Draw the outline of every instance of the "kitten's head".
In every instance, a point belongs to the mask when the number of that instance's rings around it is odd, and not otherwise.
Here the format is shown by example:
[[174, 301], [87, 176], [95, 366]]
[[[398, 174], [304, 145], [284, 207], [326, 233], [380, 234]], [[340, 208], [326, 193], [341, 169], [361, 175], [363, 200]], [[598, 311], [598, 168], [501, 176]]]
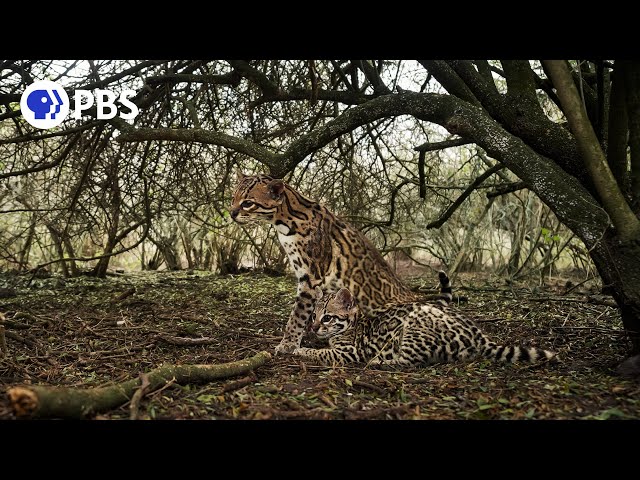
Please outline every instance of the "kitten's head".
[[358, 314], [358, 309], [355, 299], [347, 288], [341, 288], [338, 292], [329, 294], [325, 296], [320, 288], [316, 287], [315, 319], [313, 323], [313, 329], [320, 339], [327, 339], [343, 333], [354, 324]]
[[260, 221], [273, 222], [277, 211], [284, 201], [284, 197], [283, 193], [285, 188], [284, 182], [267, 175], [262, 175], [246, 176], [240, 173], [238, 176], [238, 183], [233, 196], [230, 212], [232, 219], [239, 223], [247, 223], [253, 221]]

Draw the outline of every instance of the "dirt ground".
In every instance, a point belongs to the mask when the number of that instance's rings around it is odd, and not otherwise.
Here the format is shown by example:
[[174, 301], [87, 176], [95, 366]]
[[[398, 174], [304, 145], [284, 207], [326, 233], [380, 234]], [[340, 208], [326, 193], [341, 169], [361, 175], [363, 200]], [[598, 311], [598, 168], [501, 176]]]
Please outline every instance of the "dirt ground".
[[[640, 382], [617, 377], [614, 368], [624, 357], [628, 347], [617, 311], [606, 297], [595, 296], [583, 286], [567, 293], [562, 281], [555, 287], [530, 288], [523, 285], [507, 285], [477, 276], [463, 275], [454, 284], [454, 292], [469, 299], [454, 307], [478, 320], [483, 330], [502, 343], [533, 345], [559, 351], [560, 363], [534, 366], [500, 364], [487, 361], [444, 364], [408, 370], [377, 370], [357, 365], [343, 368], [318, 366], [291, 356], [276, 356], [250, 374], [206, 384], [182, 384], [171, 382], [143, 396], [133, 414], [140, 419], [601, 419], [640, 419]], [[264, 350], [272, 352], [280, 340], [295, 294], [295, 279], [252, 273], [222, 277], [199, 271], [119, 274], [103, 279], [84, 277], [78, 279], [1, 277], [0, 313], [4, 314], [8, 354], [0, 359], [0, 420], [16, 419], [5, 391], [14, 386], [29, 384], [83, 388], [102, 386], [133, 379], [164, 364], [217, 364], [244, 359]], [[129, 401], [118, 408], [90, 415], [94, 419], [128, 419], [133, 413]], [[167, 337], [208, 338], [205, 344], [194, 346], [168, 344]], [[436, 287], [436, 276], [410, 282], [415, 286]]]

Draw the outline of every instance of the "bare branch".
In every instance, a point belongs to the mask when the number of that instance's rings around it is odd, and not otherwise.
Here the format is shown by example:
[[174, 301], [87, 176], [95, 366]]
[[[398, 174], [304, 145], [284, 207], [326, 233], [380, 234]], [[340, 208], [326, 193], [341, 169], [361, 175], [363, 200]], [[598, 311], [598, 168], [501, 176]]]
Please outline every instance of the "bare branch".
[[240, 60], [227, 60], [228, 63], [241, 75], [256, 84], [265, 95], [277, 95], [279, 91], [278, 86], [271, 81], [268, 77], [257, 69], [251, 66], [248, 62]]
[[477, 106], [481, 106], [480, 102], [471, 91], [464, 81], [462, 81], [458, 75], [446, 62], [438, 60], [418, 60], [418, 62], [442, 84], [447, 91], [459, 98]]
[[390, 94], [391, 92], [389, 88], [385, 85], [380, 76], [378, 72], [368, 60], [359, 60], [361, 61], [354, 62], [363, 72], [368, 81], [370, 82], [374, 89], [375, 94], [378, 95]]
[[9, 144], [15, 144], [38, 141], [51, 138], [67, 136], [74, 133], [82, 132], [88, 129], [105, 123], [101, 121], [90, 121], [80, 126], [61, 131], [57, 131], [35, 135], [31, 133], [25, 135], [4, 140], [0, 140], [0, 145]]
[[114, 118], [115, 122], [119, 128], [125, 124], [126, 128], [122, 134], [117, 137], [117, 141], [121, 142], [159, 140], [189, 142], [195, 142], [218, 145], [238, 151], [258, 160], [271, 168], [277, 168], [280, 164], [281, 156], [260, 145], [247, 140], [236, 137], [220, 132], [201, 129], [144, 128], [135, 128], [131, 127], [125, 122], [118, 119]]
[[41, 171], [58, 166], [69, 154], [69, 153], [81, 137], [80, 133], [76, 133], [68, 142], [67, 145], [61, 154], [56, 157], [53, 161], [41, 164], [37, 166], [21, 170], [4, 173], [0, 174], [0, 179], [24, 175]]
[[58, 258], [38, 265], [29, 271], [33, 273], [49, 265], [61, 262], [73, 262], [77, 261], [86, 262], [116, 256], [131, 250], [135, 248], [143, 242], [148, 237], [149, 225], [150, 223], [146, 218], [130, 226], [118, 235], [118, 240], [114, 243], [117, 243], [125, 238], [130, 233], [144, 224], [144, 231], [138, 240], [132, 245], [110, 253], [89, 257], [84, 257]]
[[488, 86], [492, 86], [496, 93], [498, 93], [498, 91], [494, 81], [493, 76], [491, 72], [491, 68], [487, 60], [473, 60], [477, 68], [479, 73], [484, 79]]
[[[333, 140], [361, 126], [379, 119], [402, 115], [411, 115], [420, 120], [438, 123], [449, 131], [479, 145], [491, 156], [504, 164], [544, 201], [548, 203], [560, 219], [571, 228], [590, 246], [598, 239], [592, 232], [606, 230], [608, 223], [607, 216], [586, 189], [578, 180], [564, 171], [561, 167], [538, 154], [517, 137], [507, 132], [484, 112], [453, 96], [430, 93], [426, 94], [406, 92], [401, 94], [383, 95], [363, 104], [348, 109], [336, 118], [300, 137], [289, 145], [285, 152], [279, 155], [261, 146], [217, 132], [183, 129], [141, 129], [145, 135], [140, 135], [137, 130], [124, 122], [124, 133], [119, 137], [120, 141], [162, 140], [201, 141], [236, 148], [267, 165], [274, 176], [283, 176], [290, 172], [308, 155], [323, 147]], [[571, 201], [557, 202], [557, 191]]]
[[503, 67], [507, 84], [507, 96], [511, 96], [519, 98], [520, 100], [525, 99], [531, 102], [537, 102], [535, 91], [535, 82], [533, 72], [528, 61], [524, 60], [502, 60], [501, 63]]
[[274, 95], [264, 95], [251, 103], [250, 108], [270, 102], [283, 101], [311, 100], [314, 94], [320, 100], [336, 102], [348, 105], [356, 105], [364, 103], [369, 100], [373, 99], [377, 95], [368, 95], [358, 92], [319, 89], [315, 92], [310, 89], [294, 88], [286, 92], [280, 92]]
[[216, 75], [216, 74], [205, 75], [193, 74], [168, 74], [146, 77], [146, 82], [150, 84], [167, 83], [202, 83], [211, 84], [230, 85], [235, 87], [239, 85], [241, 77], [235, 70], [229, 73]]
[[487, 192], [486, 197], [488, 198], [492, 198], [521, 190], [527, 188], [524, 182], [518, 181], [520, 182], [515, 182], [496, 187], [492, 192]]
[[127, 76], [135, 74], [148, 67], [167, 63], [167, 60], [153, 60], [149, 61], [144, 61], [120, 72], [104, 79], [78, 87], [81, 89], [92, 90], [98, 88], [103, 88]]
[[447, 140], [439, 142], [428, 142], [418, 146], [414, 148], [415, 151], [422, 152], [427, 152], [445, 149], [448, 148], [465, 145], [474, 143], [466, 139], [460, 138], [455, 139]]
[[503, 168], [505, 165], [497, 164], [476, 178], [469, 186], [440, 216], [437, 220], [426, 225], [425, 229], [438, 228], [444, 224], [451, 216], [471, 194], [477, 187], [492, 175]]

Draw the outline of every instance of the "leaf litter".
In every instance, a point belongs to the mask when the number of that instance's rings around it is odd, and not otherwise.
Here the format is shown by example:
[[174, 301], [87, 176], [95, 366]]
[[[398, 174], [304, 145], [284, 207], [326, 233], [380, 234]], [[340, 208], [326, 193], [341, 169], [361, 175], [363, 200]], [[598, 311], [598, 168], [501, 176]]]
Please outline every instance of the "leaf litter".
[[[486, 281], [470, 276], [455, 291], [470, 300], [452, 307], [478, 320], [481, 328], [498, 342], [537, 346], [559, 351], [559, 364], [511, 365], [483, 361], [443, 364], [405, 370], [376, 370], [359, 365], [332, 367], [316, 365], [292, 356], [278, 356], [248, 376], [206, 385], [181, 385], [173, 383], [140, 399], [139, 419], [396, 419], [448, 419], [485, 420], [570, 419], [611, 420], [640, 419], [640, 382], [616, 376], [615, 367], [626, 356], [628, 345], [617, 310], [611, 306], [564, 300], [556, 292], [519, 286], [486, 288]], [[87, 388], [106, 385], [136, 377], [165, 363], [198, 364], [231, 362], [266, 350], [272, 352], [279, 342], [295, 297], [295, 279], [255, 273], [221, 276], [199, 271], [179, 272], [145, 272], [108, 276], [105, 280], [82, 277], [15, 289], [16, 295], [0, 299], [8, 351], [0, 360], [0, 420], [15, 419], [4, 391], [16, 385], [31, 384]], [[126, 420], [130, 413], [127, 404], [93, 418]], [[175, 345], [162, 338], [209, 339], [203, 344]], [[317, 347], [313, 339], [305, 338], [304, 342]]]

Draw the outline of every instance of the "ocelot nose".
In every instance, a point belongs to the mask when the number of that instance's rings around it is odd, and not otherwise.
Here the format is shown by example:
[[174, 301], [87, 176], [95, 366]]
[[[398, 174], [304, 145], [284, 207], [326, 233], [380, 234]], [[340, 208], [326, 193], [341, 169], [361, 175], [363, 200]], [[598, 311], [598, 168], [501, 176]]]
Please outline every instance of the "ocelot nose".
[[230, 213], [232, 219], [235, 220], [238, 215], [240, 211], [240, 210], [236, 208], [231, 210]]

